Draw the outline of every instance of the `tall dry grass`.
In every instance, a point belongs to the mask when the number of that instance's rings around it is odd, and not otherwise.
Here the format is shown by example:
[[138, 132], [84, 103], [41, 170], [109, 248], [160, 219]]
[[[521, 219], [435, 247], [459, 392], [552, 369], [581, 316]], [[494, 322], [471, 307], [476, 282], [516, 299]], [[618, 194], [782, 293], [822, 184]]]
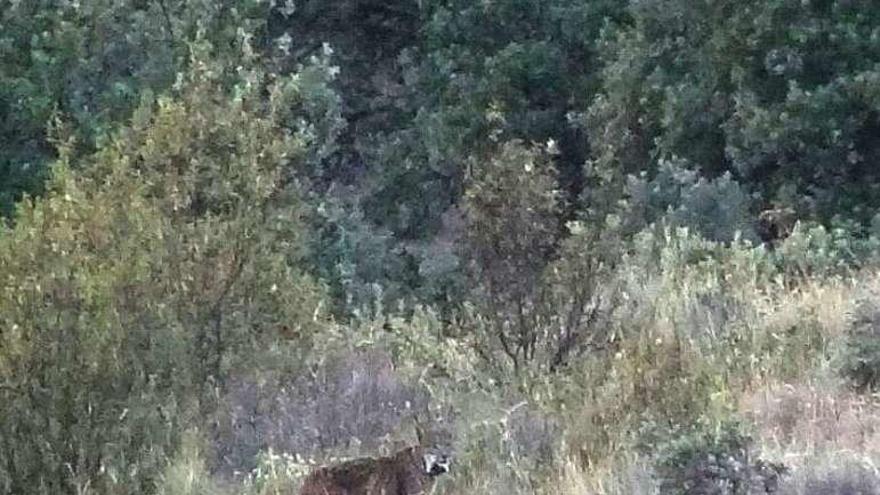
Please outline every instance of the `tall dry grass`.
[[[233, 484], [227, 480], [227, 492], [260, 495], [290, 493], [311, 464], [359, 454], [379, 454], [407, 439], [395, 425], [404, 420], [399, 410], [390, 415], [387, 402], [396, 402], [398, 409], [420, 397], [444, 411], [458, 447], [452, 474], [438, 482], [435, 493], [595, 495], [661, 494], [654, 467], [661, 446], [645, 442], [646, 424], [659, 429], [739, 420], [753, 440], [755, 457], [785, 464], [789, 471], [782, 479], [779, 492], [794, 495], [880, 493], [880, 404], [874, 396], [855, 393], [839, 372], [856, 306], [880, 284], [880, 273], [873, 271], [792, 279], [782, 277], [767, 265], [765, 252], [740, 246], [722, 247], [684, 235], [670, 234], [660, 245], [659, 262], [645, 269], [648, 253], [635, 252], [616, 274], [621, 293], [607, 321], [608, 345], [586, 351], [559, 373], [530, 373], [503, 385], [464, 339], [449, 341], [436, 315], [426, 310], [407, 317], [380, 315], [354, 322], [335, 351], [345, 359], [328, 359], [298, 395], [282, 383], [261, 392], [275, 401], [261, 419], [275, 435], [266, 435], [256, 467]], [[358, 437], [359, 446], [314, 443], [316, 431], [336, 431], [341, 439]], [[344, 422], [348, 429], [327, 425], [332, 417]], [[324, 410], [340, 412], [335, 416], [319, 413]], [[179, 473], [168, 480], [185, 480]]]

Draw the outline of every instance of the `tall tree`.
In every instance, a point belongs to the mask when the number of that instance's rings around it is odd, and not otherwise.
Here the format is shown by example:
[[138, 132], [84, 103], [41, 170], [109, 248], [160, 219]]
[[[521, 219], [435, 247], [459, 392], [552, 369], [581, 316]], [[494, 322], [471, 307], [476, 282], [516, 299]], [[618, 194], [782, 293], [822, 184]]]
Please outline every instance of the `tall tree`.
[[650, 0], [631, 4], [629, 11], [632, 21], [608, 33], [602, 48], [606, 60], [602, 92], [592, 106], [588, 119], [595, 164], [607, 174], [654, 173], [662, 159], [681, 158], [711, 178], [729, 172], [769, 202], [790, 204], [805, 214], [828, 218], [837, 213], [864, 218], [869, 205], [876, 205], [877, 175], [872, 164], [877, 160], [880, 144], [876, 137], [880, 122], [876, 85], [880, 46], [877, 30], [880, 8], [870, 1], [704, 1]]
[[115, 127], [129, 118], [144, 94], [164, 92], [173, 84], [178, 73], [186, 68], [189, 58], [189, 44], [198, 36], [211, 41], [215, 57], [236, 57], [240, 47], [241, 33], [246, 33], [257, 42], [264, 42], [268, 5], [245, 0], [230, 2], [167, 0], [88, 0], [73, 2], [0, 0], [0, 124], [0, 139], [5, 144], [0, 151], [0, 214], [9, 215], [22, 194], [40, 192], [55, 150], [48, 142], [46, 128], [54, 111], [64, 114], [77, 138], [76, 154], [93, 152]]

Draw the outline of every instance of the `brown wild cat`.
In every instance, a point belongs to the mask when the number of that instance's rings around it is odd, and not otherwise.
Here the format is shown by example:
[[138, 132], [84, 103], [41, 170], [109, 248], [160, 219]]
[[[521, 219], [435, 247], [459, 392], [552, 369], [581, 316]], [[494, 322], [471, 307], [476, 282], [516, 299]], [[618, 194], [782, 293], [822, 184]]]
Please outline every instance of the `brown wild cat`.
[[436, 476], [449, 471], [449, 455], [417, 446], [413, 446], [402, 450], [391, 456], [379, 458], [369, 458], [357, 459], [333, 466], [320, 468], [309, 475], [304, 482], [299, 495], [416, 495], [429, 493]]

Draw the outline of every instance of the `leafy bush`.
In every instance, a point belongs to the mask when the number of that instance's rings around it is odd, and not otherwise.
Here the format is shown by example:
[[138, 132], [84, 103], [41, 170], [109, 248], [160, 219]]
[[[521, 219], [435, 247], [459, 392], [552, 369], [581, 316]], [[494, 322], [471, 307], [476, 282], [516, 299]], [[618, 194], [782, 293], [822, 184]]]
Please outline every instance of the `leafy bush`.
[[662, 158], [677, 156], [702, 166], [710, 178], [730, 171], [750, 191], [760, 192], [766, 200], [778, 200], [797, 209], [801, 206], [827, 220], [837, 213], [866, 222], [876, 206], [876, 173], [870, 165], [878, 154], [877, 140], [866, 137], [876, 134], [878, 103], [876, 89], [878, 53], [875, 29], [880, 11], [876, 4], [862, 1], [797, 3], [784, 0], [750, 0], [739, 3], [697, 3], [684, 0], [646, 0], [627, 4], [628, 19], [607, 29], [599, 44], [604, 59], [602, 88], [589, 109], [587, 122], [597, 166], [616, 176], [655, 170]]
[[863, 231], [851, 222], [834, 222], [829, 228], [809, 222], [798, 223], [792, 234], [781, 243], [772, 255], [780, 271], [790, 279], [803, 279], [808, 276], [817, 277], [838, 276], [871, 264], [876, 261], [880, 239], [872, 235], [864, 235]]
[[672, 160], [661, 160], [655, 175], [649, 180], [644, 173], [637, 177], [629, 176], [627, 186], [627, 194], [629, 201], [630, 228], [644, 226], [664, 218], [670, 225], [688, 227], [710, 240], [729, 242], [737, 238], [756, 240], [752, 218], [749, 212], [750, 198], [744, 189], [727, 172], [714, 180], [701, 177], [699, 171], [689, 168], [686, 160], [676, 159]]
[[163, 0], [159, 2], [90, 0], [82, 2], [4, 1], [0, 11], [0, 23], [4, 26], [0, 41], [0, 139], [5, 144], [0, 152], [0, 215], [14, 214], [14, 204], [22, 195], [39, 193], [49, 174], [49, 165], [56, 156], [45, 126], [55, 112], [61, 112], [69, 118], [70, 130], [77, 138], [76, 156], [93, 152], [108, 140], [115, 128], [129, 118], [145, 97], [166, 91], [174, 84], [177, 74], [189, 66], [189, 44], [207, 39], [212, 45], [211, 56], [220, 59], [238, 59], [241, 37], [259, 35], [263, 29], [268, 8], [263, 2], [235, 1], [223, 5], [202, 1]]
[[[148, 493], [177, 450], [182, 432], [212, 411], [232, 371], [240, 367], [290, 369], [302, 364], [314, 332], [322, 326], [321, 289], [297, 267], [302, 247], [299, 194], [285, 179], [287, 167], [295, 167], [308, 155], [307, 136], [282, 124], [307, 96], [299, 93], [294, 79], [283, 78], [272, 84], [262, 72], [243, 68], [232, 79], [223, 65], [195, 60], [196, 69], [181, 78], [178, 96], [146, 103], [105, 149], [81, 162], [72, 163], [69, 142], [60, 138], [61, 155], [45, 197], [20, 204], [17, 224], [0, 235], [0, 373], [0, 491], [15, 493], [67, 493], [90, 489], [105, 493]], [[192, 48], [197, 57], [210, 47], [196, 44]], [[279, 329], [292, 326], [289, 336]], [[268, 92], [268, 105], [260, 99]]]
[[861, 391], [876, 391], [880, 386], [880, 309], [878, 295], [873, 291], [869, 291], [869, 295], [863, 298], [856, 307], [843, 356], [842, 371], [845, 376], [849, 378], [855, 387]]
[[556, 173], [548, 153], [537, 147], [530, 147], [516, 141], [503, 144], [498, 154], [485, 161], [474, 160], [474, 177], [465, 194], [465, 214], [467, 223], [466, 246], [477, 300], [489, 326], [489, 336], [517, 369], [535, 358], [540, 342], [539, 336], [540, 320], [543, 315], [537, 302], [541, 288], [541, 276], [549, 258], [554, 250], [559, 232], [560, 197], [554, 177]]
[[413, 278], [415, 269], [408, 264], [407, 254], [393, 249], [394, 239], [391, 233], [366, 221], [359, 205], [345, 196], [353, 191], [347, 187], [344, 191], [329, 190], [323, 197], [316, 201], [311, 216], [313, 234], [310, 238], [310, 251], [311, 263], [317, 275], [326, 282], [339, 314], [349, 316], [354, 310], [368, 308], [377, 303], [392, 304], [411, 296], [410, 288], [400, 283]]
[[216, 495], [223, 493], [215, 479], [210, 476], [204, 453], [205, 445], [204, 440], [196, 430], [189, 430], [182, 434], [180, 446], [174, 456], [169, 460], [165, 469], [156, 482], [156, 495]]
[[655, 470], [660, 482], [660, 492], [664, 494], [699, 495], [741, 495], [776, 492], [780, 477], [785, 471], [784, 465], [771, 463], [755, 457], [751, 438], [744, 434], [738, 424], [727, 422], [716, 424], [702, 422], [688, 428], [677, 428], [663, 433], [667, 437], [651, 446], [656, 448]]

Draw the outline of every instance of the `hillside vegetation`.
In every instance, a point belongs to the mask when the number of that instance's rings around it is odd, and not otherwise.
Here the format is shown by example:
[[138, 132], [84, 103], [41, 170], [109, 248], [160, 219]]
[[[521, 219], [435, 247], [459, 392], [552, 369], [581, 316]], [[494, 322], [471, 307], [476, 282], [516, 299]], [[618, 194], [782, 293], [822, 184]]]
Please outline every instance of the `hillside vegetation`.
[[870, 0], [78, 0], [0, 1], [0, 494], [291, 495], [315, 466], [361, 456], [384, 456], [416, 441], [415, 425], [445, 432], [454, 446], [453, 471], [437, 480], [435, 494], [880, 494], [880, 84], [880, 5]]

